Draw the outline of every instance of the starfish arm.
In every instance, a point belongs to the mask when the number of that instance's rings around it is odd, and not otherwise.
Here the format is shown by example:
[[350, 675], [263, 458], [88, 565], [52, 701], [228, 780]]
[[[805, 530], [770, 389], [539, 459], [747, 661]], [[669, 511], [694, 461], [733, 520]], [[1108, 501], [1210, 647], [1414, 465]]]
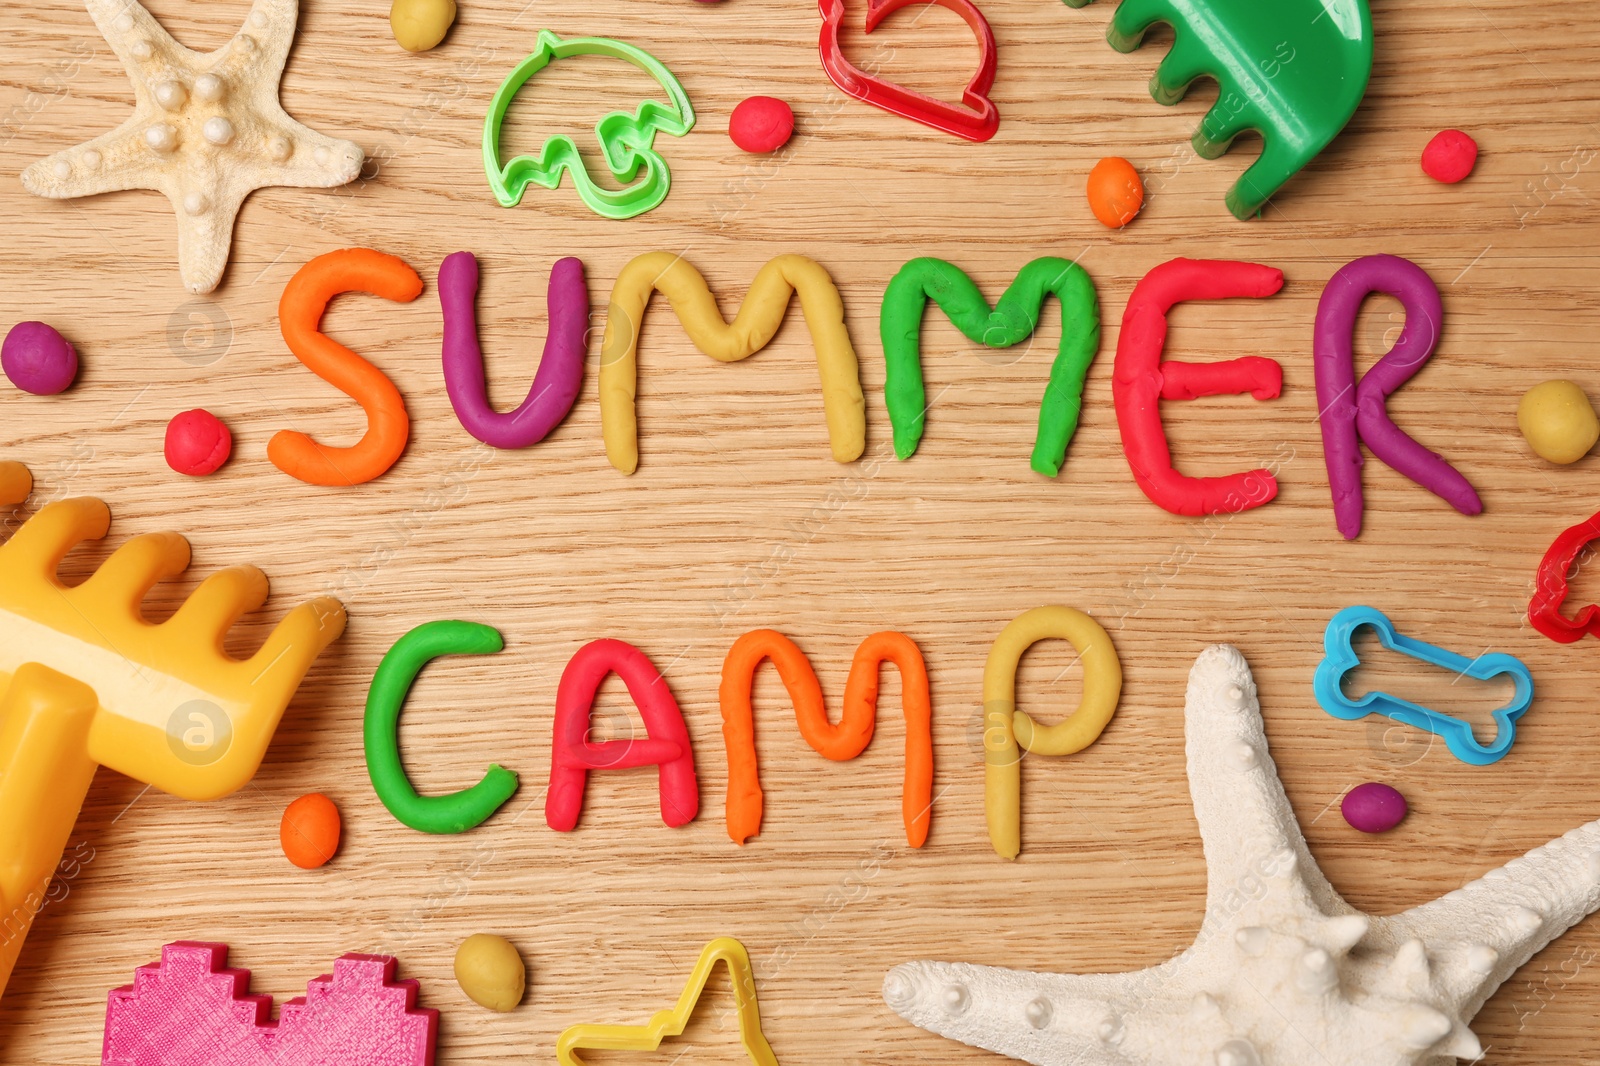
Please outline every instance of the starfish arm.
[[886, 976], [883, 992], [886, 1003], [902, 1018], [929, 1032], [1040, 1066], [1126, 1066], [1131, 1060], [1117, 1050], [1124, 1033], [1124, 1020], [1138, 1014], [1163, 995], [1172, 963], [1133, 973], [1080, 975], [1041, 973], [967, 964], [920, 961], [899, 965]]
[[21, 179], [27, 190], [46, 199], [68, 199], [127, 189], [158, 189], [163, 187], [162, 162], [149, 148], [143, 137], [144, 120], [137, 114], [117, 129], [74, 147], [54, 154], [32, 164], [23, 171]]
[[1213, 645], [1202, 652], [1191, 671], [1186, 699], [1187, 770], [1208, 871], [1207, 933], [1249, 926], [1270, 881], [1287, 879], [1297, 902], [1325, 915], [1344, 916], [1356, 913], [1336, 892], [1313, 860], [1268, 751], [1256, 688], [1245, 658], [1231, 645]]
[[297, 122], [279, 109], [274, 120], [264, 124], [260, 157], [263, 161], [262, 171], [255, 183], [259, 186], [287, 186], [317, 188], [331, 188], [349, 183], [359, 175], [364, 158], [364, 151], [354, 142], [321, 134]]
[[1379, 919], [1385, 933], [1399, 941], [1418, 939], [1434, 954], [1458, 959], [1463, 964], [1436, 966], [1438, 973], [1451, 979], [1445, 991], [1463, 1017], [1471, 1018], [1493, 992], [1533, 955], [1600, 906], [1600, 820], [1579, 827], [1447, 895], [1387, 919]]
[[185, 287], [193, 294], [211, 293], [219, 284], [228, 262], [234, 225], [243, 200], [251, 190], [226, 181], [200, 183], [191, 179], [183, 185], [168, 192], [177, 216], [179, 272]]
[[270, 71], [270, 81], [275, 87], [283, 71], [294, 38], [299, 6], [298, 0], [255, 0], [239, 34], [248, 34], [258, 43], [259, 51], [252, 60], [262, 71]]
[[[124, 66], [135, 86], [141, 85], [149, 68], [152, 54], [172, 56], [189, 56], [194, 54], [174, 40], [162, 25], [136, 0], [85, 0], [87, 9], [100, 32]], [[149, 50], [141, 57], [135, 50], [147, 45]]]

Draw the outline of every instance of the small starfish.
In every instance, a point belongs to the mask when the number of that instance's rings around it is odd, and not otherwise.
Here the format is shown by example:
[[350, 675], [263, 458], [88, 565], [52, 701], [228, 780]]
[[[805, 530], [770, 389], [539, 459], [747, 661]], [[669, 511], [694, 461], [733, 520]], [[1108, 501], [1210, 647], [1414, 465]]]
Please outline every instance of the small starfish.
[[1483, 1054], [1467, 1024], [1493, 992], [1535, 953], [1600, 905], [1600, 822], [1591, 822], [1436, 900], [1391, 917], [1364, 915], [1341, 898], [1314, 863], [1268, 753], [1255, 687], [1245, 659], [1231, 646], [1213, 646], [1202, 653], [1191, 672], [1186, 703], [1188, 772], [1208, 870], [1206, 915], [1194, 946], [1164, 964], [1133, 973], [1080, 975], [1029, 972], [957, 963], [915, 962], [896, 967], [884, 981], [884, 999], [902, 1017], [931, 1032], [1041, 1066], [1432, 1066]]
[[244, 199], [256, 189], [272, 186], [331, 188], [350, 182], [359, 173], [364, 153], [355, 143], [321, 135], [291, 118], [278, 103], [279, 84], [295, 31], [299, 0], [255, 0], [243, 29], [221, 48], [203, 55], [178, 44], [137, 0], [85, 0], [89, 13], [130, 76], [136, 99], [135, 113], [115, 130], [35, 163], [21, 174], [27, 190], [47, 198], [64, 199], [126, 189], [150, 189], [165, 193], [178, 213], [179, 265], [184, 284], [194, 294], [214, 291], [227, 265], [235, 218]]

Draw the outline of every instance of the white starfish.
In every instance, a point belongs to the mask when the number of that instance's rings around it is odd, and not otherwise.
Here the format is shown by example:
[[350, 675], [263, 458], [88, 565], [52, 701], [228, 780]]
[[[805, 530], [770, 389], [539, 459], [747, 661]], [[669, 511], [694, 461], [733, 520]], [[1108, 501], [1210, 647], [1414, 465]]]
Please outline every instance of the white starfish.
[[1213, 646], [1202, 652], [1190, 675], [1186, 708], [1188, 772], [1208, 870], [1206, 916], [1194, 946], [1167, 963], [1134, 973], [1087, 975], [1036, 973], [956, 963], [915, 962], [896, 967], [884, 980], [884, 999], [902, 1017], [931, 1032], [1042, 1066], [1433, 1066], [1483, 1054], [1467, 1023], [1499, 985], [1541, 948], [1600, 905], [1600, 821], [1583, 826], [1437, 900], [1388, 918], [1363, 915], [1341, 898], [1315, 865], [1268, 754], [1256, 691], [1245, 659], [1231, 646]]
[[179, 264], [184, 285], [195, 294], [213, 291], [226, 268], [236, 215], [244, 199], [256, 189], [269, 186], [332, 187], [347, 183], [358, 174], [364, 154], [353, 142], [326, 137], [293, 120], [278, 103], [279, 82], [295, 32], [299, 0], [255, 0], [243, 28], [225, 46], [203, 55], [178, 44], [137, 0], [85, 0], [89, 13], [130, 76], [136, 99], [135, 114], [115, 130], [31, 165], [21, 174], [26, 189], [40, 196], [61, 199], [136, 188], [165, 192], [178, 214]]

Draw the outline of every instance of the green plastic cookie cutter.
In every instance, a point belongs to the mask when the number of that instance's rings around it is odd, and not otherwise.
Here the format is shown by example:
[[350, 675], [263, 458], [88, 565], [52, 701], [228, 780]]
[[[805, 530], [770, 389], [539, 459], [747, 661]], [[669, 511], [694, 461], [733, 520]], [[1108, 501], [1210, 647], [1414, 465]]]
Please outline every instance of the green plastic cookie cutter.
[[[1227, 207], [1240, 219], [1259, 215], [1267, 200], [1326, 147], [1344, 129], [1364, 98], [1373, 63], [1373, 33], [1367, 0], [1121, 0], [1106, 34], [1109, 44], [1119, 52], [1133, 52], [1153, 23], [1171, 24], [1176, 40], [1151, 81], [1150, 90], [1156, 101], [1168, 106], [1182, 99], [1191, 83], [1201, 76], [1212, 76], [1220, 85], [1219, 98], [1193, 136], [1194, 151], [1203, 158], [1214, 159], [1226, 152], [1234, 138], [1248, 129], [1261, 133], [1264, 143], [1260, 158], [1246, 170], [1227, 195]], [[1092, 0], [1063, 0], [1069, 7], [1083, 7]]]
[[[675, 76], [652, 55], [623, 41], [600, 37], [575, 37], [564, 39], [545, 29], [538, 34], [536, 49], [511, 72], [493, 96], [485, 121], [483, 140], [484, 165], [490, 186], [500, 206], [515, 207], [531, 182], [552, 190], [559, 187], [564, 172], [571, 172], [578, 195], [596, 214], [613, 219], [628, 219], [657, 207], [666, 198], [671, 182], [668, 165], [652, 145], [658, 132], [681, 138], [694, 127], [695, 115], [688, 96]], [[562, 135], [549, 138], [536, 156], [520, 155], [500, 165], [500, 133], [509, 105], [525, 83], [552, 61], [578, 55], [599, 55], [623, 60], [649, 73], [666, 92], [669, 102], [643, 101], [635, 113], [611, 112], [600, 119], [595, 130], [608, 168], [619, 182], [633, 182], [642, 167], [646, 176], [620, 191], [601, 187], [593, 181], [572, 138]]]

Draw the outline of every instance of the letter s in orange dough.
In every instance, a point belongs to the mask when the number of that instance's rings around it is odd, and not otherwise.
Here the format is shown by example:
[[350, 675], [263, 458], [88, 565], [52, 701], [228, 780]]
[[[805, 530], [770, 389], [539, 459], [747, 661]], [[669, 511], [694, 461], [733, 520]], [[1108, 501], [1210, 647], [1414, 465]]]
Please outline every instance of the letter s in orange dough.
[[368, 430], [353, 447], [336, 447], [319, 444], [304, 433], [286, 429], [275, 434], [268, 443], [268, 458], [277, 468], [302, 481], [325, 486], [352, 486], [372, 480], [386, 472], [401, 456], [409, 436], [409, 420], [401, 394], [388, 377], [366, 360], [321, 332], [319, 323], [333, 297], [349, 292], [367, 292], [395, 302], [410, 302], [419, 296], [424, 285], [419, 275], [400, 258], [370, 249], [356, 248], [328, 252], [311, 260], [296, 273], [284, 290], [279, 309], [281, 333], [290, 349], [311, 371], [360, 403], [368, 418]]

